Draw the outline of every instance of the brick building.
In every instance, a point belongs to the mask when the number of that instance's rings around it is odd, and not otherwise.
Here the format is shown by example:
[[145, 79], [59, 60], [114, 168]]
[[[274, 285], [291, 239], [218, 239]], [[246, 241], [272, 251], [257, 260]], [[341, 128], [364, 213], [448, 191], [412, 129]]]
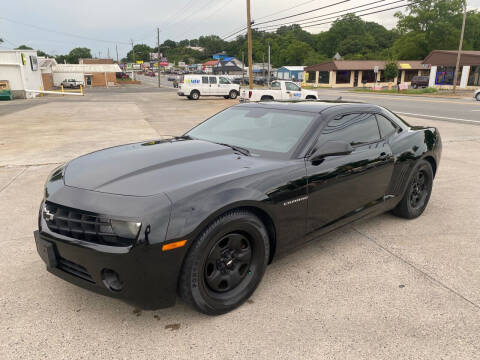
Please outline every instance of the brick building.
[[[61, 82], [66, 79], [74, 79], [78, 81], [84, 81], [85, 86], [99, 87], [106, 86], [112, 86], [116, 85], [116, 73], [121, 71], [120, 67], [116, 64], [58, 64], [52, 67], [54, 86], [60, 86]], [[98, 58], [93, 60], [99, 60]]]

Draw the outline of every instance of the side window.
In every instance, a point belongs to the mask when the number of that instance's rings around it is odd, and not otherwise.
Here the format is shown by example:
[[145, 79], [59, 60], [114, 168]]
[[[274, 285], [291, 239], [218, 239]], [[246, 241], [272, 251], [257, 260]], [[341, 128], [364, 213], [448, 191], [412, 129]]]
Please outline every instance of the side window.
[[207, 76], [202, 76], [202, 84], [207, 84], [209, 83], [208, 78]]
[[301, 88], [297, 85], [293, 83], [289, 82], [286, 82], [285, 85], [287, 90], [290, 91], [301, 91]]
[[281, 85], [280, 82], [276, 81], [275, 81], [271, 83], [271, 88], [277, 90], [281, 89]]
[[219, 83], [222, 84], [230, 84], [230, 82], [227, 78], [223, 77], [219, 77]]
[[365, 113], [358, 113], [352, 114], [341, 115], [329, 122], [327, 126], [323, 129], [320, 141], [322, 144], [327, 141], [345, 141], [353, 146], [360, 145], [377, 141], [380, 139], [379, 131], [376, 119], [373, 114]]
[[217, 84], [217, 78], [213, 76], [214, 77], [209, 77], [209, 80], [210, 84]]
[[396, 128], [392, 123], [392, 122], [382, 115], [376, 114], [376, 116], [378, 123], [379, 128], [381, 137], [383, 138], [388, 136], [391, 135], [396, 132]]

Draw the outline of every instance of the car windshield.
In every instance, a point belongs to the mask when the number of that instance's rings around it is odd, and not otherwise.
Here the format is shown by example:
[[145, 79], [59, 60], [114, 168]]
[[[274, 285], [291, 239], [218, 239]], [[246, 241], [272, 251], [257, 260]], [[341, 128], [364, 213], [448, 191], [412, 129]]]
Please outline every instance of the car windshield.
[[291, 152], [302, 137], [317, 115], [313, 113], [244, 107], [232, 107], [221, 112], [213, 116], [190, 131], [186, 134], [193, 138], [218, 143], [222, 143], [236, 146], [246, 148], [254, 152], [259, 151], [283, 154]]

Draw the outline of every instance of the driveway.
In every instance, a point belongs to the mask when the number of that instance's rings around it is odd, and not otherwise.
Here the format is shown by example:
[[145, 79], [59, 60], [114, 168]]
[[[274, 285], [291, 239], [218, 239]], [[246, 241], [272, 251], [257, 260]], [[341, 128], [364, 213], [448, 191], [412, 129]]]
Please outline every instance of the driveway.
[[179, 301], [175, 307], [154, 311], [141, 311], [119, 301], [80, 289], [49, 274], [36, 252], [33, 236], [45, 179], [53, 168], [73, 157], [109, 146], [154, 138], [167, 134], [178, 135], [207, 117], [236, 102], [222, 98], [191, 101], [178, 97], [174, 91], [132, 87], [128, 90], [91, 91], [83, 98], [48, 98], [0, 103], [0, 203], [3, 209], [0, 219], [0, 359], [131, 359], [444, 359], [475, 359], [480, 352], [480, 196], [478, 157], [480, 153], [480, 127], [472, 124], [407, 117], [410, 123], [437, 126], [442, 134], [444, 149], [429, 206], [420, 218], [408, 221], [387, 214], [342, 228], [276, 259], [268, 268], [264, 279], [249, 301], [232, 313], [217, 317], [202, 316]]

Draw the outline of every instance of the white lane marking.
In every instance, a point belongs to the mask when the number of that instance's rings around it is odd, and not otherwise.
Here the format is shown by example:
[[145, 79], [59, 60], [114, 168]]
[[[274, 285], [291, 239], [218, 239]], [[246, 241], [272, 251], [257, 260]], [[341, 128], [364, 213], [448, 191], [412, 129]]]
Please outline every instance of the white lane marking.
[[480, 124], [480, 119], [479, 121], [473, 120], [456, 118], [439, 116], [430, 115], [422, 114], [410, 113], [398, 111], [393, 111], [396, 113], [405, 115], [416, 116], [420, 116], [434, 118], [438, 119], [451, 120], [459, 121], [463, 122], [474, 123]]

